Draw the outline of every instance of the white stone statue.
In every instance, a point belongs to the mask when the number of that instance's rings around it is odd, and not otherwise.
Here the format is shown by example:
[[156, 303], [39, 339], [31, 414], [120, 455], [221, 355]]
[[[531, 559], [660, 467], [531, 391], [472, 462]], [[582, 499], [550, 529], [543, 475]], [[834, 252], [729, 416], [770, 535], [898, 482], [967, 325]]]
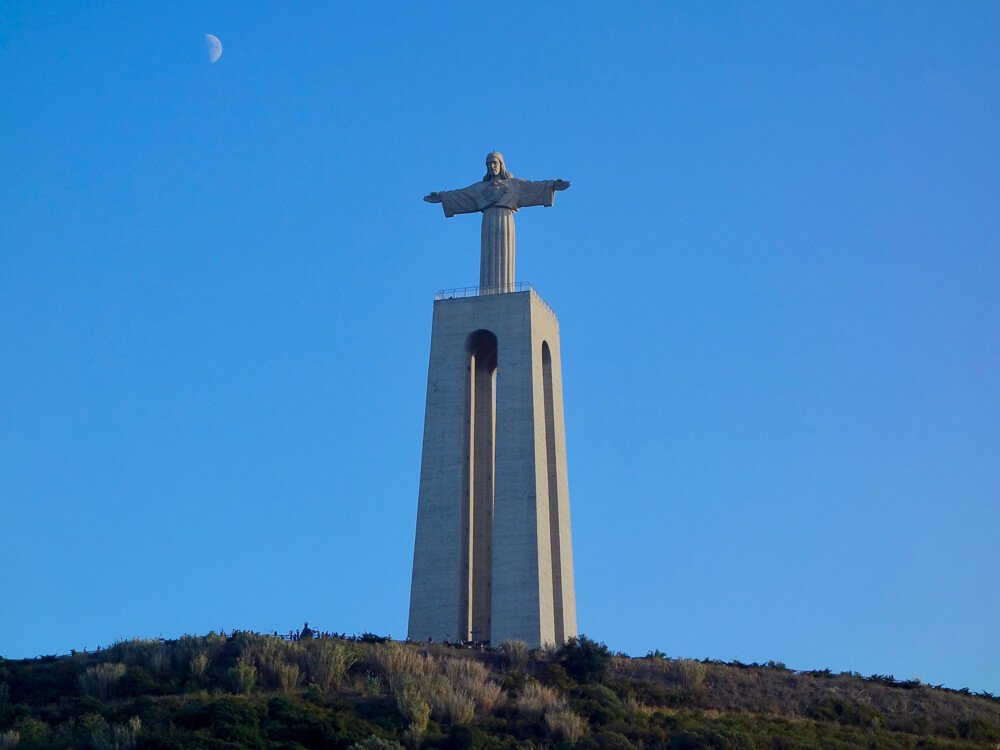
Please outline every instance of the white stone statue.
[[462, 189], [429, 193], [423, 200], [432, 203], [441, 203], [446, 217], [482, 211], [480, 294], [492, 294], [513, 291], [515, 280], [515, 232], [513, 214], [520, 208], [541, 205], [547, 207], [553, 205], [555, 192], [570, 188], [570, 182], [563, 180], [530, 181], [513, 177], [506, 169], [503, 156], [495, 150], [486, 156], [487, 173], [481, 181]]

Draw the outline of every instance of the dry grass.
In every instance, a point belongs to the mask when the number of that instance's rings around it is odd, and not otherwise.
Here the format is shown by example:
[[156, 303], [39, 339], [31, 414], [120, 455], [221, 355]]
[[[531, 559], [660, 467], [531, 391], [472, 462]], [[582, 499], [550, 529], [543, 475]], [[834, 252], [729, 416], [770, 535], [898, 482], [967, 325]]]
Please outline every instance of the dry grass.
[[545, 723], [551, 733], [567, 740], [572, 743], [576, 743], [587, 733], [589, 726], [583, 718], [567, 708], [557, 708], [545, 713]]
[[305, 650], [303, 662], [303, 666], [310, 680], [315, 684], [325, 693], [340, 688], [349, 669], [357, 660], [353, 653], [345, 644], [326, 641], [316, 641], [308, 646]]
[[413, 686], [419, 689], [422, 684], [430, 683], [439, 673], [437, 666], [432, 658], [423, 655], [412, 649], [403, 647], [396, 643], [390, 642], [376, 647], [370, 652], [371, 663], [377, 674], [382, 676], [392, 696], [398, 698], [407, 686]]
[[500, 686], [490, 679], [489, 672], [483, 663], [469, 659], [449, 659], [444, 662], [444, 673], [446, 678], [455, 690], [471, 699], [477, 709], [485, 713], [491, 713], [503, 698], [503, 692]]
[[290, 693], [298, 687], [302, 677], [302, 673], [298, 665], [281, 663], [274, 667], [275, 671], [277, 687], [281, 692]]
[[505, 640], [500, 645], [508, 670], [518, 672], [526, 672], [530, 660], [530, 651], [527, 644], [522, 641], [517, 641]]
[[527, 682], [515, 700], [515, 706], [521, 715], [539, 717], [554, 709], [564, 707], [564, 701], [555, 691], [535, 681]]
[[675, 680], [686, 690], [691, 690], [699, 688], [703, 685], [707, 669], [705, 665], [700, 662], [689, 659], [679, 659], [669, 662]]
[[102, 700], [107, 700], [114, 697], [117, 685], [126, 670], [125, 664], [116, 662], [98, 664], [89, 668], [78, 677], [78, 687], [83, 694], [92, 696]]
[[249, 694], [255, 689], [258, 675], [258, 671], [254, 665], [241, 659], [238, 659], [236, 665], [229, 670], [228, 677], [229, 684], [232, 691], [237, 694]]
[[471, 722], [475, 715], [476, 704], [473, 698], [466, 692], [458, 688], [443, 678], [439, 678], [426, 686], [432, 716], [439, 721], [445, 721], [454, 724], [467, 724]]
[[190, 658], [188, 667], [189, 675], [193, 678], [201, 678], [205, 676], [210, 662], [208, 654], [203, 651], [195, 652]]

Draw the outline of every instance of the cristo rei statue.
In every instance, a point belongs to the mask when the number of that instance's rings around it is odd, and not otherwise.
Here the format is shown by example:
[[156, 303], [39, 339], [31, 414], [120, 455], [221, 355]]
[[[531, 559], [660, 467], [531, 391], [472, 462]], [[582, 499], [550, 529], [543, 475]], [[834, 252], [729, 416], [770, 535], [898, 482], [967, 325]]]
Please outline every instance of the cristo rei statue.
[[566, 180], [531, 181], [512, 177], [498, 151], [487, 154], [485, 178], [465, 188], [430, 193], [423, 200], [442, 204], [445, 216], [482, 212], [480, 285], [478, 295], [439, 295], [434, 302], [408, 630], [410, 641], [486, 642], [522, 641], [535, 649], [547, 644], [561, 645], [578, 634], [576, 612], [561, 371], [559, 324], [555, 314], [534, 289], [516, 290], [514, 213], [525, 206], [552, 206], [556, 192], [571, 187]]
[[483, 180], [465, 188], [431, 193], [424, 197], [425, 202], [441, 203], [446, 217], [482, 211], [480, 294], [493, 294], [513, 291], [515, 280], [515, 231], [513, 215], [520, 208], [540, 205], [548, 207], [553, 205], [555, 192], [570, 188], [570, 182], [561, 179], [533, 181], [513, 177], [505, 166], [503, 155], [494, 150], [485, 157], [487, 170]]

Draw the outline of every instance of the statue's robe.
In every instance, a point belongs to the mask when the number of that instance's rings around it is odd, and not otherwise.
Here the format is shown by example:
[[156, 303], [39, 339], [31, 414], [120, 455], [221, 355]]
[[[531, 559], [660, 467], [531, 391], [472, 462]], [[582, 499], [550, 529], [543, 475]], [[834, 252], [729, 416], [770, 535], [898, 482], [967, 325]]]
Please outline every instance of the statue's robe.
[[513, 214], [520, 208], [540, 205], [548, 207], [553, 205], [555, 193], [554, 180], [532, 181], [512, 177], [507, 179], [478, 182], [466, 188], [440, 192], [441, 203], [446, 217], [479, 211], [483, 213], [481, 233], [481, 263], [480, 292], [485, 294], [512, 291], [515, 281], [515, 232]]

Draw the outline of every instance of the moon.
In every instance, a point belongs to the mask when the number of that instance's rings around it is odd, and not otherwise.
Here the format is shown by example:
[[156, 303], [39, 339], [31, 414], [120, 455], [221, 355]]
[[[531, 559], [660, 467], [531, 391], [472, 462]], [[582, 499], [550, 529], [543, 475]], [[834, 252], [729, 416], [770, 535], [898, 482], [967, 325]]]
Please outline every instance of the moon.
[[210, 62], [213, 64], [219, 60], [222, 55], [222, 44], [218, 37], [212, 34], [206, 34], [204, 35]]

